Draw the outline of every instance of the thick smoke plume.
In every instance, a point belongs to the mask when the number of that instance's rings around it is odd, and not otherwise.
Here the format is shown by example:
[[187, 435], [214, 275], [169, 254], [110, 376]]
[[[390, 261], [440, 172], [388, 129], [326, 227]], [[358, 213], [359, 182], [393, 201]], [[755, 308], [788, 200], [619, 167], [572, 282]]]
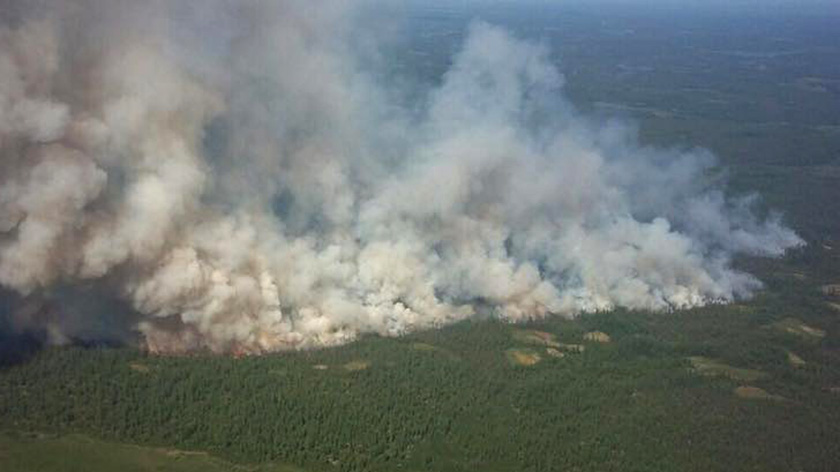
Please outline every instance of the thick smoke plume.
[[341, 344], [367, 333], [391, 335], [442, 325], [485, 312], [510, 321], [619, 308], [659, 310], [694, 307], [749, 296], [761, 283], [730, 266], [736, 254], [777, 256], [802, 241], [775, 218], [756, 218], [751, 199], [728, 199], [714, 177], [715, 160], [708, 152], [658, 149], [640, 146], [631, 130], [617, 122], [598, 123], [577, 114], [561, 97], [563, 79], [543, 48], [513, 38], [499, 28], [475, 22], [441, 84], [410, 108], [376, 66], [391, 59], [376, 45], [389, 31], [368, 33], [363, 6], [305, 0], [184, 2], [96, 0], [2, 1], [0, 34], [0, 284], [24, 302], [76, 286], [124, 300], [141, 318], [135, 325], [150, 350], [168, 352], [202, 349], [253, 353]]

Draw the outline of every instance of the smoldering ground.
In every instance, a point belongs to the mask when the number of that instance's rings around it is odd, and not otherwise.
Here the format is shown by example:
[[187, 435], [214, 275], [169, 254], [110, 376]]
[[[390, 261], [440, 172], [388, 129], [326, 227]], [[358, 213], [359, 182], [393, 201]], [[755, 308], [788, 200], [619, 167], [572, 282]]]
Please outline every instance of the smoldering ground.
[[[658, 149], [639, 145], [631, 126], [581, 116], [562, 97], [563, 78], [542, 45], [525, 42], [492, 25], [474, 21], [441, 84], [407, 106], [406, 91], [378, 67], [391, 59], [381, 43], [396, 32], [372, 28], [373, 3], [276, 0], [186, 2], [91, 0], [3, 1], [0, 62], [0, 284], [15, 294], [9, 310], [16, 326], [48, 326], [54, 338], [73, 337], [77, 326], [130, 324], [150, 350], [165, 352], [194, 350], [261, 352], [341, 344], [367, 332], [391, 335], [443, 325], [484, 312], [511, 321], [613, 309], [671, 310], [746, 298], [761, 286], [757, 279], [732, 267], [732, 258], [740, 254], [778, 256], [803, 242], [775, 216], [757, 217], [754, 198], [730, 198], [715, 174], [715, 157], [703, 150]], [[130, 316], [90, 306], [62, 307], [57, 293], [89, 293], [103, 293]], [[49, 315], [27, 315], [26, 306], [52, 299]], [[123, 321], [101, 323], [109, 315]]]

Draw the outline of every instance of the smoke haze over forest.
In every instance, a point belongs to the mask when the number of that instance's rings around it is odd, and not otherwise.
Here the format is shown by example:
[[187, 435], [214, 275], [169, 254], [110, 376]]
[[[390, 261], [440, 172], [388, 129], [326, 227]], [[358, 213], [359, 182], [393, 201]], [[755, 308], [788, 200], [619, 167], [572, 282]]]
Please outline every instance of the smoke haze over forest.
[[[0, 21], [0, 284], [6, 291], [16, 329], [47, 329], [55, 341], [77, 336], [89, 317], [114, 317], [139, 332], [147, 348], [163, 353], [203, 349], [254, 353], [342, 344], [368, 332], [394, 336], [484, 314], [512, 321], [623, 308], [664, 311], [732, 301], [762, 287], [758, 279], [731, 266], [736, 255], [778, 256], [803, 242], [774, 215], [757, 211], [757, 197], [728, 197], [714, 155], [701, 149], [660, 149], [639, 145], [633, 126], [618, 120], [602, 121], [580, 114], [563, 98], [563, 77], [543, 45], [525, 42], [490, 24], [475, 21], [440, 85], [409, 101], [405, 83], [383, 72], [388, 41], [399, 33], [381, 26], [373, 2], [227, 1], [185, 2], [106, 0], [3, 1]], [[80, 292], [93, 301], [71, 302]]]

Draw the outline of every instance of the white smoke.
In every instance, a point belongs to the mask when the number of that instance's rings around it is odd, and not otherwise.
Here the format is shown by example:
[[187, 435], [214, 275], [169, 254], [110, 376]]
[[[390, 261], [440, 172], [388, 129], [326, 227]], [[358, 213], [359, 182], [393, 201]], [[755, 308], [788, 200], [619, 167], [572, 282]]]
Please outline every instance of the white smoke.
[[137, 327], [151, 350], [169, 352], [197, 349], [256, 352], [332, 345], [350, 341], [364, 333], [391, 335], [451, 323], [484, 310], [511, 321], [624, 307], [655, 310], [692, 307], [749, 296], [761, 283], [729, 265], [734, 254], [779, 255], [803, 242], [775, 218], [757, 219], [750, 199], [729, 200], [711, 176], [715, 161], [706, 151], [652, 149], [639, 145], [630, 129], [618, 123], [595, 123], [579, 115], [561, 98], [562, 78], [543, 48], [513, 38], [499, 28], [476, 22], [442, 83], [417, 110], [402, 109], [395, 88], [381, 83], [373, 34], [361, 34], [359, 8], [300, 0], [202, 2], [200, 10], [183, 2], [57, 1], [11, 3], [0, 36], [0, 285], [33, 297], [58, 285], [95, 284], [114, 288], [143, 318]]

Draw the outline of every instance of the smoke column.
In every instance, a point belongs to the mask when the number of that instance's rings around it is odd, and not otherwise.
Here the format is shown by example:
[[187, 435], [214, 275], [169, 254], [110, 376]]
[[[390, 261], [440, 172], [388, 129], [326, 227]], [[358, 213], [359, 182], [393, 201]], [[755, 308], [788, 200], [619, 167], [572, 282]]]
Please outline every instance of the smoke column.
[[562, 97], [563, 79], [543, 47], [523, 42], [488, 24], [474, 23], [441, 84], [414, 107], [403, 107], [399, 87], [383, 80], [376, 63], [385, 59], [376, 43], [388, 32], [370, 33], [362, 4], [301, 0], [253, 1], [2, 0], [0, 31], [0, 285], [27, 304], [60, 288], [91, 287], [125, 303], [140, 316], [134, 327], [152, 352], [181, 352], [200, 349], [254, 353], [342, 344], [368, 333], [392, 335], [444, 325], [484, 312], [511, 321], [613, 309], [671, 310], [749, 297], [761, 282], [731, 267], [735, 254], [778, 256], [803, 242], [775, 217], [757, 218], [753, 199], [731, 199], [711, 176], [715, 161], [710, 152], [641, 147], [631, 129], [618, 122], [600, 123], [578, 114]]

